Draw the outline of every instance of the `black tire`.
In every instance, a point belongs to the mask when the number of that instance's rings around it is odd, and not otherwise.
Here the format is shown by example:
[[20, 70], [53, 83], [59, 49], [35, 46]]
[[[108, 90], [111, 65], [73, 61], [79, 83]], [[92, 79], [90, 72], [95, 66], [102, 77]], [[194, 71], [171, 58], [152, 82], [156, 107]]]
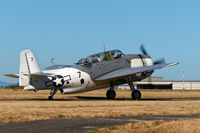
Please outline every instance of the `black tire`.
[[49, 95], [48, 100], [53, 100], [53, 98], [54, 97], [50, 96]]
[[134, 90], [132, 91], [132, 95], [131, 95], [133, 100], [140, 100], [141, 98], [141, 92], [138, 90]]
[[108, 100], [109, 99], [115, 99], [116, 95], [116, 92], [114, 90], [110, 89], [109, 89], [106, 94]]

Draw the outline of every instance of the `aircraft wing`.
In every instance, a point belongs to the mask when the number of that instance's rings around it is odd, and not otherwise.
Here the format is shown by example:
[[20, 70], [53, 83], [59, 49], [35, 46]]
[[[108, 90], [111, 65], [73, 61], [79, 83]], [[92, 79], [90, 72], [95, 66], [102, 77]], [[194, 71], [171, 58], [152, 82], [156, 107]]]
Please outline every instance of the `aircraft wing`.
[[173, 66], [178, 64], [180, 63], [169, 63], [167, 64], [159, 64], [148, 66], [133, 68], [124, 68], [116, 70], [102, 76], [95, 79], [96, 80], [105, 80], [114, 78], [119, 77], [126, 76], [139, 73], [141, 72], [152, 71], [154, 70], [163, 68]]

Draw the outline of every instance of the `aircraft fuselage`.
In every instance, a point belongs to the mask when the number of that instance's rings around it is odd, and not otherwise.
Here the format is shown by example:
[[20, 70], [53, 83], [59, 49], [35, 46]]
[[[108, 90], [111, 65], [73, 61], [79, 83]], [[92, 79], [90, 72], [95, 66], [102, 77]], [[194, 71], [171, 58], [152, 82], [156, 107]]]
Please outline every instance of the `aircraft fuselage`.
[[[57, 77], [44, 77], [42, 80], [32, 79], [31, 84], [32, 82], [31, 86], [28, 86], [23, 89], [28, 90], [35, 90], [52, 89], [56, 87], [60, 89], [62, 93], [63, 94], [67, 94], [83, 92], [99, 89], [107, 87], [110, 87], [111, 83], [115, 84], [113, 85], [118, 85], [122, 84], [127, 83], [127, 76], [125, 77], [119, 77], [115, 79], [102, 81], [95, 81], [95, 79], [103, 75], [115, 70], [120, 69], [127, 67], [133, 68], [136, 67], [140, 67], [149, 65], [153, 65], [152, 59], [149, 56], [145, 55], [124, 55], [123, 57], [116, 59], [115, 59], [108, 61], [103, 61], [89, 64], [86, 65], [82, 64], [78, 64], [72, 67], [68, 67], [59, 69], [55, 69], [51, 70], [43, 71], [45, 73], [51, 73], [55, 75], [57, 75]], [[139, 81], [143, 79], [144, 79], [152, 74], [152, 71], [148, 72], [146, 72], [134, 74], [135, 75], [131, 75], [128, 77], [134, 80], [132, 81]]]

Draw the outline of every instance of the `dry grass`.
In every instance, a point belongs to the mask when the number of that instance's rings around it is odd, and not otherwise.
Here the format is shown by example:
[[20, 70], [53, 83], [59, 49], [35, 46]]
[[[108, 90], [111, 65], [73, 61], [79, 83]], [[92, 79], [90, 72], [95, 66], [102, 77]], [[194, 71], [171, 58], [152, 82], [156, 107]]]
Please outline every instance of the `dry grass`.
[[[151, 100], [139, 101], [134, 101], [130, 100], [130, 91], [117, 91], [117, 98], [126, 100], [106, 100], [104, 99], [100, 100], [95, 98], [82, 100], [76, 98], [76, 96], [101, 97], [99, 98], [105, 97], [106, 90], [100, 90], [84, 93], [73, 95], [62, 95], [58, 93], [55, 97], [55, 99], [63, 99], [61, 100], [50, 101], [46, 100], [49, 94], [49, 91], [30, 92], [7, 90], [0, 90], [0, 123], [17, 122], [36, 120], [52, 119], [69, 118], [90, 118], [99, 117], [122, 116], [126, 116], [149, 115], [165, 115], [188, 114], [200, 114], [200, 100], [196, 100], [170, 101], [168, 100], [164, 101], [160, 100], [156, 101]], [[148, 91], [142, 91], [143, 95], [143, 98], [172, 98], [195, 97], [200, 97], [200, 91]]]
[[94, 131], [89, 132], [92, 133], [199, 133], [200, 131], [200, 126], [199, 128], [200, 123], [200, 119], [188, 119], [190, 120], [186, 120], [168, 121], [144, 121], [136, 123], [132, 123], [120, 126], [114, 126], [106, 128], [98, 129]]

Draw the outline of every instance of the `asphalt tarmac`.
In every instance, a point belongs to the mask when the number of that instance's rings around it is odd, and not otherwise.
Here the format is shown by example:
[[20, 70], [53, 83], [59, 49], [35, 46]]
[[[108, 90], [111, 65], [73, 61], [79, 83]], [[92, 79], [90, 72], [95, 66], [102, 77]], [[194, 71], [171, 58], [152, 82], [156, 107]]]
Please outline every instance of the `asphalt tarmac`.
[[97, 128], [107, 127], [109, 126], [116, 125], [120, 125], [128, 123], [134, 123], [140, 121], [166, 120], [166, 121], [182, 119], [196, 118], [200, 118], [200, 115], [168, 115], [166, 116], [138, 116], [122, 117], [118, 117], [100, 118], [80, 119], [63, 119], [45, 120], [35, 121], [25, 122], [15, 123], [11, 123], [0, 125], [0, 133], [84, 133], [91, 130], [95, 130]]
[[[0, 125], [0, 133], [84, 133], [88, 131], [98, 129], [96, 128], [108, 127], [114, 125], [122, 125], [128, 123], [134, 123], [140, 121], [164, 120], [168, 121], [180, 119], [196, 118], [200, 119], [200, 115], [167, 115], [163, 116], [140, 116], [120, 117], [99, 118], [81, 119], [78, 118], [74, 119], [60, 119], [48, 120], [30, 121], [28, 122], [10, 123]], [[141, 99], [141, 101], [177, 101], [200, 100], [199, 96], [196, 98], [167, 98]], [[78, 99], [54, 99], [54, 101], [68, 101], [87, 100], [106, 100], [106, 98], [104, 97], [83, 97], [80, 96], [76, 98]], [[45, 101], [48, 99], [17, 99], [19, 100], [13, 99], [2, 99], [1, 101]], [[130, 99], [115, 99], [118, 100], [132, 100]]]
[[[187, 101], [200, 100], [200, 97], [189, 97], [185, 98], [143, 98], [139, 101]], [[83, 101], [94, 100], [96, 101], [109, 100], [105, 97], [99, 97], [83, 96], [76, 96], [76, 100], [75, 98], [61, 99], [55, 99], [52, 101]], [[0, 99], [0, 101], [49, 101], [46, 97], [46, 99], [39, 98], [41, 99]], [[116, 98], [115, 100], [117, 101], [132, 100], [131, 98]]]

